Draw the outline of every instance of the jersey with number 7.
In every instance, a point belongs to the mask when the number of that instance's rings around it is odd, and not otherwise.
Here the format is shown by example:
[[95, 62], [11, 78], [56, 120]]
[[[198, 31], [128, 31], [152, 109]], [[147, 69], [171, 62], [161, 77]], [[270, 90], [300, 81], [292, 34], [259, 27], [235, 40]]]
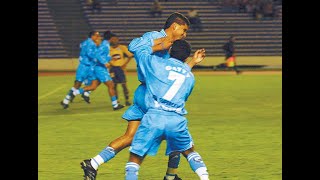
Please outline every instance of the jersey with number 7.
[[194, 86], [195, 80], [190, 68], [187, 64], [181, 61], [174, 58], [165, 59], [155, 55], [151, 55], [152, 51], [151, 47], [145, 46], [135, 53], [139, 60], [138, 64], [144, 77], [145, 77], [146, 81], [147, 90], [145, 100], [147, 108], [151, 108], [156, 109], [167, 111], [172, 111], [182, 115], [188, 114], [185, 108], [185, 103], [191, 93]]

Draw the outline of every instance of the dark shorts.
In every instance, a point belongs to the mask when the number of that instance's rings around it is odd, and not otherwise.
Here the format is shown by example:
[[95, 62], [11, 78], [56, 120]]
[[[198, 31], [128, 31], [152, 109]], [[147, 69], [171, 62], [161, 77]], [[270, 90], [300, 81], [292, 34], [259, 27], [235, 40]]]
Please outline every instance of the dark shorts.
[[112, 79], [114, 83], [125, 83], [126, 81], [125, 73], [124, 72], [121, 67], [115, 66], [114, 66], [110, 68], [110, 74]]

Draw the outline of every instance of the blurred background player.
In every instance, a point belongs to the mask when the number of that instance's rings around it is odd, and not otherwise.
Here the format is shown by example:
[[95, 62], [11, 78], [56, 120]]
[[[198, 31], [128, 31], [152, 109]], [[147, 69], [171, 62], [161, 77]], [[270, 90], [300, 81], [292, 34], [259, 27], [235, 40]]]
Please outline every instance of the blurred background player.
[[89, 33], [88, 38], [84, 41], [80, 43], [80, 49], [79, 64], [76, 71], [76, 76], [75, 80], [74, 85], [70, 90], [63, 100], [60, 103], [65, 110], [69, 107], [69, 103], [73, 100], [78, 91], [77, 91], [81, 86], [84, 80], [89, 79], [87, 80], [91, 81], [93, 77], [93, 72], [94, 66], [95, 64], [94, 59], [98, 58], [100, 59], [102, 57], [96, 57], [96, 46], [95, 41], [100, 38], [100, 33], [97, 31], [93, 31]]
[[129, 63], [133, 56], [133, 55], [130, 51], [129, 53], [127, 46], [120, 44], [119, 43], [119, 38], [113, 33], [111, 33], [109, 43], [110, 41], [110, 57], [111, 55], [112, 59], [110, 62], [111, 66], [110, 70], [110, 74], [114, 83], [115, 93], [119, 100], [119, 98], [117, 88], [117, 84], [121, 84], [123, 91], [123, 92], [125, 99], [125, 104], [126, 106], [130, 106], [131, 104], [129, 100], [129, 92], [126, 81], [126, 67], [128, 63]]
[[234, 44], [236, 40], [237, 39], [233, 36], [230, 36], [228, 42], [225, 43], [223, 47], [223, 48], [225, 55], [226, 67], [229, 69], [233, 69], [236, 73], [237, 75], [241, 73], [241, 72], [237, 67], [236, 63], [235, 48]]
[[[114, 158], [116, 154], [122, 150], [130, 145], [142, 118], [147, 111], [145, 104], [145, 95], [146, 91], [145, 80], [142, 74], [141, 69], [137, 66], [138, 79], [141, 83], [135, 91], [134, 95], [133, 104], [125, 112], [122, 116], [123, 119], [127, 120], [128, 123], [126, 132], [121, 136], [113, 141], [97, 155], [90, 159], [86, 159], [81, 162], [81, 167], [84, 172], [84, 176], [92, 180], [96, 178], [98, 167], [103, 164]], [[149, 46], [153, 48], [159, 48], [154, 54], [161, 57], [169, 58], [168, 50], [171, 45], [173, 40], [182, 39], [186, 37], [190, 24], [189, 20], [183, 15], [181, 13], [175, 12], [170, 15], [167, 19], [164, 25], [164, 28], [159, 31], [155, 31], [147, 32], [140, 38], [136, 38], [130, 42], [129, 46], [129, 51], [133, 52], [140, 48], [144, 46]], [[173, 153], [169, 155], [168, 166], [164, 180], [181, 180], [177, 174], [177, 170], [180, 160], [180, 153]], [[136, 57], [135, 56], [136, 63], [137, 61]]]
[[199, 176], [200, 180], [209, 180], [209, 175], [206, 166], [198, 153], [194, 151], [194, 145], [193, 140], [188, 130], [187, 123], [187, 119], [183, 116], [187, 114], [185, 107], [185, 103], [192, 91], [195, 83], [194, 76], [191, 71], [192, 67], [203, 60], [205, 56], [205, 49], [198, 49], [189, 63], [185, 63], [191, 52], [191, 46], [186, 40], [175, 40], [169, 51], [171, 56], [168, 60], [152, 54], [156, 49], [148, 46], [142, 47], [138, 49], [134, 53], [138, 60], [137, 64], [140, 68], [142, 73], [145, 78], [145, 82], [147, 87], [145, 100], [148, 110], [143, 117], [132, 142], [130, 149], [130, 156], [125, 168], [126, 172], [125, 174], [126, 180], [137, 180], [140, 167], [146, 155], [156, 155], [162, 140], [166, 140], [167, 144], [166, 155], [176, 152], [181, 152], [188, 161], [193, 171]]
[[[90, 91], [94, 91], [102, 82], [106, 85], [108, 89], [108, 93], [111, 99], [113, 110], [123, 109], [121, 108], [125, 107], [123, 105], [118, 103], [117, 97], [114, 88], [114, 84], [111, 77], [110, 76], [108, 68], [110, 68], [110, 63], [111, 57], [109, 53], [110, 44], [109, 44], [108, 40], [104, 39], [103, 42], [101, 37], [95, 40], [96, 46], [96, 56], [102, 58], [95, 58], [94, 60], [96, 64], [95, 63], [94, 70], [94, 78], [91, 78], [91, 84], [88, 86], [83, 87], [85, 88], [79, 88], [79, 93], [84, 95], [85, 92]], [[89, 96], [85, 96], [88, 98], [89, 100]]]

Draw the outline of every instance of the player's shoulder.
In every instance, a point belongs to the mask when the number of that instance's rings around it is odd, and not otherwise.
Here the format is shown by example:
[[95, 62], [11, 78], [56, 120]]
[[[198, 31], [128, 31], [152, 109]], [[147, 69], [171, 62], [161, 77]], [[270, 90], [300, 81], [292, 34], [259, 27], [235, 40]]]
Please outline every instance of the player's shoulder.
[[118, 47], [122, 49], [127, 49], [129, 47], [123, 44], [119, 44], [119, 46]]
[[161, 35], [161, 32], [157, 31], [148, 31], [150, 32], [146, 32], [143, 36], [153, 36], [151, 37]]

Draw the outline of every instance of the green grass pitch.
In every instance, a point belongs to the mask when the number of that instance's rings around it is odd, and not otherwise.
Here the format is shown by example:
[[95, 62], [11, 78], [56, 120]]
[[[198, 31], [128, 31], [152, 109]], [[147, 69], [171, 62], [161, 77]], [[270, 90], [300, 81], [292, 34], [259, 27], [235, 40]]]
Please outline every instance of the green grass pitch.
[[[207, 166], [212, 180], [282, 180], [282, 75], [248, 75], [244, 74], [239, 76], [233, 75], [196, 75], [196, 82], [195, 87], [186, 105], [188, 112], [187, 118], [190, 132], [194, 139], [196, 151], [199, 152]], [[79, 95], [66, 111], [59, 104], [73, 84], [74, 76], [67, 75], [65, 76], [38, 76], [38, 180], [71, 180], [82, 179], [83, 173], [79, 163], [84, 159], [92, 157], [96, 155], [113, 140], [125, 132], [128, 123], [120, 117], [127, 108], [119, 111], [113, 111], [106, 87], [102, 85], [91, 94], [91, 104], [86, 104]], [[164, 155], [166, 144], [164, 140], [156, 156], [148, 156], [140, 168], [139, 179], [144, 180], [162, 180], [166, 170], [168, 157]], [[129, 156], [128, 148], [126, 148], [113, 159], [99, 168], [97, 179], [124, 179], [124, 168]], [[198, 179], [197, 175], [193, 172], [185, 158], [181, 157], [178, 173], [183, 180], [193, 180]], [[128, 75], [128, 84], [132, 98], [133, 92], [139, 83], [135, 75]], [[123, 103], [122, 88], [119, 86], [120, 99]]]

